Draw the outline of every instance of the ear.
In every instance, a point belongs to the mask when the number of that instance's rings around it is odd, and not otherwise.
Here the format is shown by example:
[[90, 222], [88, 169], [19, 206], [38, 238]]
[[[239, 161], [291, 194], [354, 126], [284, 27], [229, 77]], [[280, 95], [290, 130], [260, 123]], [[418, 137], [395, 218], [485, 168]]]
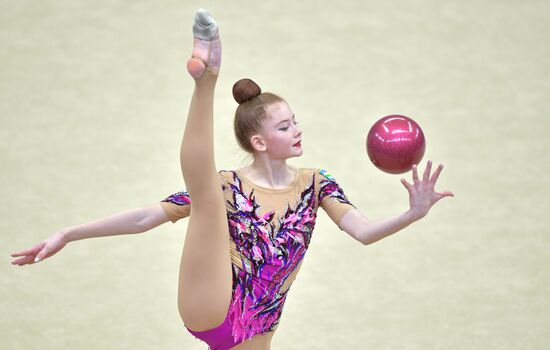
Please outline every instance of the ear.
[[262, 136], [258, 134], [257, 135], [253, 135], [250, 139], [250, 142], [254, 150], [259, 151], [261, 152], [266, 151], [267, 147]]

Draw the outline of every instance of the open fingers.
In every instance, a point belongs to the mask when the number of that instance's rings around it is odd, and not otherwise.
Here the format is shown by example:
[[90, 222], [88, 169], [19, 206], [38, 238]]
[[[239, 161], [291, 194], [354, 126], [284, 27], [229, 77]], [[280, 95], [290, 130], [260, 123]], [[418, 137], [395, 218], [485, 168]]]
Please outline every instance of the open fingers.
[[409, 183], [403, 178], [401, 178], [401, 182], [408, 191], [410, 192], [412, 188], [412, 185]]
[[445, 192], [436, 192], [436, 198], [435, 202], [436, 202], [443, 198], [448, 197], [454, 197], [454, 194], [452, 192], [448, 191], [443, 191]]
[[430, 182], [435, 188], [435, 183], [436, 183], [439, 176], [443, 168], [443, 166], [441, 163], [436, 169], [430, 180]]
[[420, 181], [419, 180], [417, 169], [417, 165], [415, 163], [412, 167], [412, 171], [413, 183], [416, 184]]
[[430, 160], [428, 160], [425, 170], [423, 174], [423, 182], [428, 183], [430, 178], [430, 174], [432, 166], [432, 161]]

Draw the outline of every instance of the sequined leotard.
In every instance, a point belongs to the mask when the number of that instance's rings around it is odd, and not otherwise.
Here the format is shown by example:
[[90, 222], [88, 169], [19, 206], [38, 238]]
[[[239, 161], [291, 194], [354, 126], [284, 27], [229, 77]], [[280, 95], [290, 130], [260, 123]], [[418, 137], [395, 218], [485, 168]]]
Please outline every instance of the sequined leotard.
[[[239, 343], [259, 334], [272, 331], [277, 327], [288, 291], [298, 272], [310, 242], [315, 224], [317, 210], [320, 205], [339, 227], [341, 218], [350, 210], [354, 208], [336, 181], [327, 171], [322, 169], [299, 168], [293, 182], [289, 187], [281, 189], [271, 189], [257, 185], [248, 180], [240, 171], [218, 171], [221, 187], [225, 195], [231, 247], [231, 256], [233, 268], [233, 294], [228, 314], [235, 343]], [[171, 195], [161, 202], [163, 208], [172, 222], [188, 216], [191, 209], [191, 198], [185, 190]]]

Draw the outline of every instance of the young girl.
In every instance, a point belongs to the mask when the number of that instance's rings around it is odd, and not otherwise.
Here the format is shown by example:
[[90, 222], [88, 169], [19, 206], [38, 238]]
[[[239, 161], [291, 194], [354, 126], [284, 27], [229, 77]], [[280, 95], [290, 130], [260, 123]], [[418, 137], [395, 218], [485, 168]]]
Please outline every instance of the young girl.
[[178, 307], [185, 326], [193, 335], [208, 344], [211, 349], [269, 349], [271, 340], [279, 322], [288, 291], [298, 272], [312, 236], [318, 208], [322, 207], [338, 227], [363, 244], [370, 244], [396, 232], [425, 216], [435, 202], [453, 193], [447, 191], [440, 193], [433, 190], [442, 168], [440, 164], [431, 176], [431, 161], [420, 179], [415, 165], [412, 170], [413, 183], [401, 180], [409, 194], [410, 208], [407, 212], [385, 220], [369, 220], [352, 205], [334, 178], [326, 170], [314, 168], [295, 168], [286, 163], [287, 159], [302, 155], [302, 133], [287, 102], [277, 95], [261, 91], [258, 85], [248, 79], [239, 80], [233, 87], [233, 94], [238, 104], [233, 127], [239, 145], [254, 157], [253, 163], [241, 169], [216, 171], [213, 149], [213, 98], [221, 61], [221, 47], [217, 24], [206, 11], [198, 10], [193, 28], [194, 42], [192, 57], [187, 63], [188, 72], [196, 80], [180, 151], [181, 168], [187, 191], [176, 193], [156, 204], [126, 211], [88, 223], [63, 229], [32, 248], [11, 255], [17, 258], [12, 264], [22, 265], [35, 263], [55, 254], [69, 242], [86, 238], [144, 232], [168, 221], [189, 217], [179, 272]]

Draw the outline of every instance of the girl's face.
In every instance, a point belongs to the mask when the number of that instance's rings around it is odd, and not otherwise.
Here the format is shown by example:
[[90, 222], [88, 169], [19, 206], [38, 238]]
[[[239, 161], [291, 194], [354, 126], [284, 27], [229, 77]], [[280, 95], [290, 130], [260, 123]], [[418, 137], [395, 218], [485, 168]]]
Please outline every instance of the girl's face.
[[301, 129], [297, 127], [297, 123], [294, 114], [286, 102], [278, 102], [266, 106], [266, 113], [268, 117], [266, 118], [262, 132], [260, 133], [261, 139], [256, 139], [256, 144], [260, 150], [267, 152], [273, 159], [284, 159], [301, 156], [303, 152], [301, 145], [302, 135]]

